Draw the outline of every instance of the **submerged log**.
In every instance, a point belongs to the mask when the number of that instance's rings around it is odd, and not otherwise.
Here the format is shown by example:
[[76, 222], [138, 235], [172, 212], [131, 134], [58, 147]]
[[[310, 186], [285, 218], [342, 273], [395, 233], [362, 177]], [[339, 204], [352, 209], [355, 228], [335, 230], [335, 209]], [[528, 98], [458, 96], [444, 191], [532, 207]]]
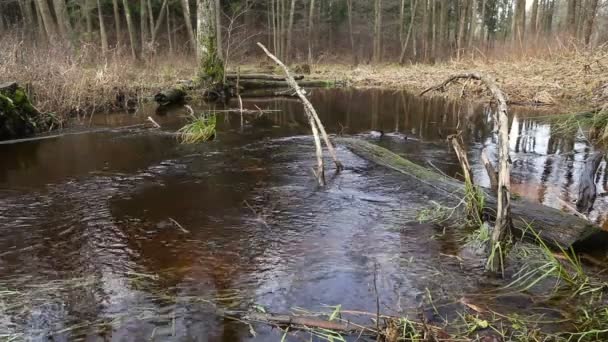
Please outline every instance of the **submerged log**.
[[604, 153], [598, 151], [593, 154], [586, 160], [584, 168], [581, 175], [578, 198], [576, 205], [578, 211], [583, 214], [588, 214], [592, 211], [597, 195], [597, 191], [595, 181], [595, 176], [604, 156]]
[[[604, 231], [590, 222], [570, 214], [520, 198], [513, 198], [511, 202], [513, 229], [519, 236], [534, 239], [534, 235], [530, 232], [530, 228], [534, 229], [545, 243], [555, 248], [568, 248], [572, 246], [588, 247], [605, 246], [608, 242], [608, 231]], [[335, 138], [336, 143], [342, 144], [361, 157], [410, 177], [414, 181], [425, 184], [427, 189], [439, 198], [439, 202], [448, 206], [457, 206], [465, 194], [465, 187], [463, 183], [425, 168], [408, 160], [386, 149], [363, 140], [350, 138]], [[496, 206], [497, 198], [489, 191], [485, 191], [485, 200], [488, 207]], [[494, 219], [496, 213], [490, 209], [486, 214]]]

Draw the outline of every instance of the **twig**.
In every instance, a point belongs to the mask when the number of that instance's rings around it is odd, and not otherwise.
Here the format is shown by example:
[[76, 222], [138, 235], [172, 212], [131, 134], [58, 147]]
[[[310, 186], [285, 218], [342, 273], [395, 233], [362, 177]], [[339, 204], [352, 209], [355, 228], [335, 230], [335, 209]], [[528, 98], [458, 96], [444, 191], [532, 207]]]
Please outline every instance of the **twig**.
[[161, 127], [152, 117], [148, 116], [147, 119], [149, 121], [156, 127], [154, 128], [161, 128]]
[[185, 233], [189, 234], [190, 232], [184, 228], [181, 224], [172, 218], [169, 218], [169, 220], [173, 223], [184, 233]]

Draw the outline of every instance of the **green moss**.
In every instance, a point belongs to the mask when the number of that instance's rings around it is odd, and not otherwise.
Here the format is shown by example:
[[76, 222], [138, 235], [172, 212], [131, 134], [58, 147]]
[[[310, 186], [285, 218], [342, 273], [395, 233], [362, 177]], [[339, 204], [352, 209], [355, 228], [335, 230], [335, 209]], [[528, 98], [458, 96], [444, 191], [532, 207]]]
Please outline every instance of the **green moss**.
[[218, 57], [217, 52], [217, 48], [216, 43], [214, 39], [205, 39], [202, 44], [207, 47], [208, 53], [204, 56], [200, 62], [199, 77], [199, 82], [202, 84], [219, 84], [223, 83], [224, 75], [225, 71], [223, 61]]

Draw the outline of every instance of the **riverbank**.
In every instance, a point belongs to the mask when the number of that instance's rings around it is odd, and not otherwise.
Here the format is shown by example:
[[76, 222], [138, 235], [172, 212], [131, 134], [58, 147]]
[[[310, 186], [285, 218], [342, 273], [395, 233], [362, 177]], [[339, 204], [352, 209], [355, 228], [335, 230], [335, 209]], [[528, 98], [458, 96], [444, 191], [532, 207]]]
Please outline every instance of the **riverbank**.
[[[364, 88], [370, 87], [379, 88], [402, 89], [417, 93], [430, 87], [441, 83], [451, 75], [469, 71], [476, 71], [493, 76], [497, 83], [507, 94], [511, 103], [526, 105], [549, 105], [560, 113], [580, 111], [600, 106], [608, 101], [608, 51], [597, 51], [591, 54], [575, 52], [562, 53], [542, 58], [491, 60], [478, 59], [455, 61], [433, 64], [417, 64], [402, 66], [395, 64], [373, 65], [361, 65], [354, 67], [347, 65], [316, 65], [313, 69], [313, 77], [348, 80], [351, 86]], [[484, 94], [479, 86], [468, 85], [464, 92], [466, 98], [475, 98]], [[447, 91], [447, 96], [458, 97], [462, 96], [463, 86], [452, 86]]]

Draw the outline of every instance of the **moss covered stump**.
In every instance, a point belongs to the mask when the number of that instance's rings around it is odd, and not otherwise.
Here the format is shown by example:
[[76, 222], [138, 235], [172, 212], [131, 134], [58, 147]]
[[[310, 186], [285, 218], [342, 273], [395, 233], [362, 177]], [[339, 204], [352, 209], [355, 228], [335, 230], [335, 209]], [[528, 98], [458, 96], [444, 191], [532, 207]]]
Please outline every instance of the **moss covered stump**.
[[23, 138], [38, 133], [48, 130], [51, 123], [51, 117], [41, 113], [32, 105], [24, 89], [20, 87], [13, 81], [8, 83], [0, 84], [0, 140], [6, 140]]

